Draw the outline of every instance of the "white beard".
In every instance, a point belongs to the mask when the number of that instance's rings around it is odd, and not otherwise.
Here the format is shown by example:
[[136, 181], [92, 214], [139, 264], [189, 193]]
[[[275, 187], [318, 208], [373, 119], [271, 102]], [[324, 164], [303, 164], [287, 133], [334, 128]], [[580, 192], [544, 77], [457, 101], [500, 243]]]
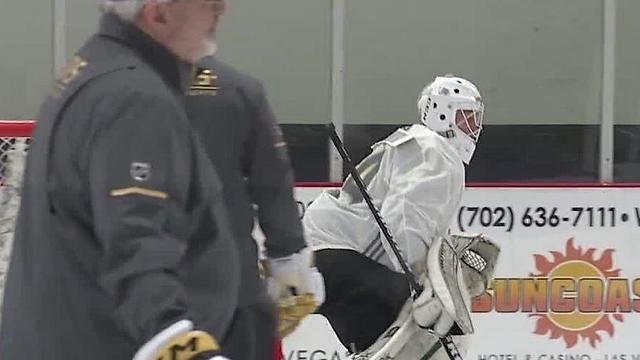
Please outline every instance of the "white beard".
[[212, 32], [204, 39], [201, 48], [201, 53], [199, 58], [201, 58], [214, 55], [217, 51], [218, 47], [214, 32]]

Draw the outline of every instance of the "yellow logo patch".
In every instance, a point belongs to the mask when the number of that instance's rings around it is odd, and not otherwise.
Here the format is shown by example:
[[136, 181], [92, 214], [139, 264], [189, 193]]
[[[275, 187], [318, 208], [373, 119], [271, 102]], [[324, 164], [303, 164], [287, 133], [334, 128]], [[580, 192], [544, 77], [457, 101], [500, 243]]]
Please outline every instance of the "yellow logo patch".
[[56, 82], [56, 87], [54, 90], [54, 96], [57, 96], [68, 87], [71, 82], [79, 76], [83, 68], [85, 68], [88, 64], [88, 62], [76, 55], [65, 67], [62, 71]]
[[211, 69], [203, 68], [194, 68], [194, 74], [193, 72], [192, 82], [187, 94], [191, 96], [203, 95], [206, 96], [215, 96], [219, 89], [217, 82], [218, 76], [214, 74]]

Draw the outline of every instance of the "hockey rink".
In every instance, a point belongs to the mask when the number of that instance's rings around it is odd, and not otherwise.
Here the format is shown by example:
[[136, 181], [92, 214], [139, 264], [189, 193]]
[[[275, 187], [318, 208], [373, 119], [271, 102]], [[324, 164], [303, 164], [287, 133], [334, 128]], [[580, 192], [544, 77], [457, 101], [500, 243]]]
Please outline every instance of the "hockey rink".
[[[10, 347], [14, 354], [30, 346], [2, 346], [11, 338], [34, 343], [33, 351], [43, 355], [52, 348], [38, 347], [38, 339], [70, 341], [57, 350], [73, 352], [83, 347], [114, 350], [101, 342], [65, 336], [82, 323], [97, 334], [112, 332], [132, 341], [137, 352], [165, 330], [141, 331], [157, 324], [140, 314], [179, 303], [182, 317], [204, 303], [207, 336], [221, 331], [220, 347], [241, 353], [275, 352], [272, 359], [240, 359], [217, 348], [208, 360], [635, 360], [640, 357], [640, 0], [0, 0], [0, 319], [21, 198], [27, 154], [42, 109], [56, 109], [56, 121], [66, 118], [70, 135], [59, 133], [53, 120], [49, 135], [65, 147], [57, 166], [69, 171], [56, 179], [57, 192], [34, 183], [52, 180], [43, 176], [32, 178], [32, 190], [46, 189], [74, 205], [67, 218], [55, 217], [55, 206], [29, 196], [31, 205], [60, 223], [67, 240], [90, 239], [87, 256], [68, 244], [40, 247], [39, 239], [20, 242], [32, 247], [17, 251], [22, 261], [12, 273], [5, 307], [12, 307], [13, 330], [69, 322], [29, 339], [6, 329], [0, 334], [0, 358]], [[177, 295], [196, 289], [194, 298], [123, 300], [136, 316], [117, 314], [120, 286], [106, 291], [98, 260], [108, 252], [97, 232], [100, 224], [89, 210], [95, 169], [107, 177], [118, 172], [91, 157], [99, 143], [106, 147], [102, 160], [123, 150], [123, 186], [110, 186], [103, 196], [171, 201], [183, 195], [203, 207], [175, 203], [157, 208], [176, 210], [176, 218], [133, 213], [162, 231], [175, 225], [174, 247], [164, 253], [147, 241], [149, 254], [174, 255], [181, 250], [222, 271], [208, 271], [183, 258], [149, 271], [175, 278]], [[79, 104], [69, 114], [66, 107], [92, 86], [69, 87], [105, 64], [77, 51], [94, 37], [133, 46], [126, 53], [140, 60], [99, 75], [104, 76], [156, 62], [171, 62], [150, 67], [161, 81], [124, 77], [116, 84], [152, 92], [171, 82], [169, 104], [185, 126], [167, 135], [155, 120], [170, 113], [130, 116], [130, 123], [95, 120], [119, 107], [91, 97], [90, 119]], [[370, 343], [351, 353], [340, 341], [327, 318], [317, 314], [319, 292], [327, 300], [329, 271], [321, 272], [321, 248], [340, 262], [347, 251], [407, 281], [394, 288], [393, 276], [350, 276], [369, 288], [349, 294], [332, 288], [335, 323], [359, 335], [374, 330], [385, 341], [399, 331], [398, 320], [381, 333], [362, 314], [354, 327], [345, 313], [362, 293], [384, 296], [367, 303], [391, 309], [397, 294], [407, 305], [400, 311], [417, 330], [401, 340], [422, 350], [420, 359], [397, 356], [405, 347], [379, 349]], [[487, 266], [465, 279], [463, 250], [450, 240], [456, 234], [484, 234], [501, 249], [489, 287], [466, 308], [461, 295], [486, 283]], [[422, 329], [433, 330], [445, 317], [468, 324], [469, 312], [475, 332], [464, 337], [463, 359], [420, 343]], [[164, 28], [165, 16], [128, 13], [148, 4], [172, 10], [175, 4], [197, 4], [193, 19], [171, 29]], [[191, 53], [175, 33], [194, 25], [202, 14], [200, 51]], [[302, 220], [313, 202], [325, 190], [338, 188], [351, 184], [333, 195], [307, 224]], [[428, 257], [433, 240], [443, 240], [459, 256], [446, 264], [441, 253]], [[226, 239], [230, 247], [214, 253], [224, 261], [213, 262], [196, 247], [202, 243], [219, 244]], [[131, 158], [157, 139], [164, 139], [152, 160]], [[214, 209], [213, 201], [231, 214], [223, 227], [208, 226], [230, 214], [210, 210], [208, 219], [192, 209]], [[450, 270], [446, 289], [436, 292], [430, 274]], [[107, 146], [97, 140], [116, 122], [124, 126]], [[381, 225], [375, 215], [384, 206], [402, 214]], [[98, 219], [135, 227], [124, 212]], [[358, 167], [367, 183], [355, 186], [347, 157]], [[107, 90], [125, 110], [142, 104]], [[258, 222], [272, 230], [269, 259]], [[141, 258], [140, 275], [122, 276], [122, 283], [144, 278], [148, 256]], [[272, 323], [293, 327], [304, 317], [293, 333], [281, 337]], [[200, 270], [203, 278], [183, 276], [173, 266]], [[50, 173], [51, 143], [38, 163]], [[94, 36], [109, 15], [118, 27]], [[193, 167], [206, 154], [223, 165]], [[424, 326], [417, 317], [425, 308], [437, 314]], [[164, 151], [174, 150], [181, 160], [167, 165]], [[227, 308], [211, 309], [208, 301], [224, 298]], [[95, 54], [106, 56], [113, 49], [97, 42]], [[226, 226], [240, 229], [240, 236], [221, 236]], [[43, 257], [61, 264], [30, 266]], [[298, 224], [291, 202], [292, 184], [300, 220]], [[71, 269], [85, 265], [86, 274], [50, 270]], [[189, 188], [174, 197], [168, 184]], [[24, 229], [42, 229], [28, 219], [20, 222]], [[275, 205], [261, 214], [257, 199]], [[146, 114], [162, 108], [157, 104], [136, 110]], [[210, 232], [192, 242], [183, 241], [200, 231]], [[395, 240], [385, 234], [386, 226], [401, 234]], [[281, 261], [283, 271], [270, 273], [269, 266]], [[342, 141], [348, 156], [341, 154], [333, 134]], [[255, 332], [242, 338], [245, 320]], [[212, 294], [204, 302], [200, 290], [209, 286]], [[153, 31], [139, 20], [144, 19], [164, 30]], [[367, 208], [365, 191], [379, 209]], [[133, 240], [157, 238], [128, 232]], [[333, 278], [348, 279], [353, 266]], [[219, 284], [240, 290], [214, 292]], [[40, 106], [64, 99], [60, 108]], [[429, 294], [433, 301], [418, 302], [420, 294]], [[50, 273], [62, 284], [50, 288]], [[157, 294], [130, 285], [144, 296]], [[234, 250], [231, 240], [248, 241]], [[257, 249], [249, 235], [252, 220]], [[48, 285], [21, 287], [22, 281]], [[171, 347], [163, 345], [154, 350], [154, 356]], [[426, 259], [441, 266], [433, 272]], [[201, 62], [214, 59], [219, 69]], [[70, 99], [58, 96], [72, 88]], [[74, 360], [68, 359], [0, 359], [5, 360]], [[28, 278], [39, 267], [41, 277]], [[278, 305], [278, 316], [268, 311]]]

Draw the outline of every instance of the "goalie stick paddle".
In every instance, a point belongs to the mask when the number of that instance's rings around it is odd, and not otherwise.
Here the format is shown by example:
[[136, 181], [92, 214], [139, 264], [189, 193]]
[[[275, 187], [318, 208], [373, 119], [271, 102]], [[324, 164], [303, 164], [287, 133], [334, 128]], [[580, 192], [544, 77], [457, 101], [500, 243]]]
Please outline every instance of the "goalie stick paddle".
[[[373, 215], [385, 238], [397, 259], [406, 277], [415, 299], [423, 291], [423, 287], [418, 281], [401, 252], [398, 245], [393, 238], [390, 231], [380, 215], [380, 213], [373, 203], [371, 196], [367, 192], [365, 184], [348, 154], [344, 145], [336, 131], [335, 127], [333, 123], [328, 123], [326, 126], [331, 140], [342, 159], [365, 201]], [[447, 354], [451, 360], [463, 360], [450, 334], [440, 338], [440, 342], [436, 343], [428, 353], [427, 356], [432, 356], [440, 347], [444, 347]]]

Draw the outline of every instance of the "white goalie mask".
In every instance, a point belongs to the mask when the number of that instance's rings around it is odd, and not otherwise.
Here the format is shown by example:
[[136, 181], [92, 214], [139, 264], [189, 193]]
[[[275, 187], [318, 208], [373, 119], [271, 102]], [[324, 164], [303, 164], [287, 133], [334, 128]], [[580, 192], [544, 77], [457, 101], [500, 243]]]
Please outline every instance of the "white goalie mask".
[[438, 77], [430, 84], [424, 88], [418, 101], [418, 105], [422, 123], [448, 140], [458, 152], [465, 164], [469, 164], [475, 150], [482, 127], [484, 108], [480, 93], [475, 85], [466, 79], [450, 76]]

